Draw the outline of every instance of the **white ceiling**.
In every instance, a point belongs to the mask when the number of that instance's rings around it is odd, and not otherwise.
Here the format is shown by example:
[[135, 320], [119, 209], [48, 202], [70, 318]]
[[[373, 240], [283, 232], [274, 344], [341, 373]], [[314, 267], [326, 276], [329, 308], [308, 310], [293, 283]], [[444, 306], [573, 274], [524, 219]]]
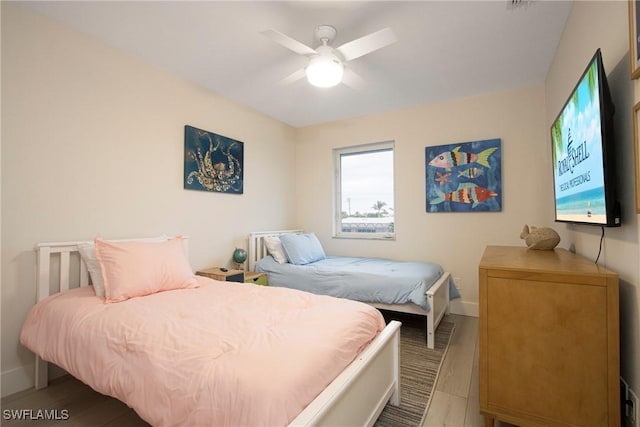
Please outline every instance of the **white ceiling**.
[[[513, 7], [510, 0], [490, 1], [372, 1], [368, 2], [294, 1], [284, 2], [262, 1], [152, 1], [122, 2], [70, 1], [24, 2], [23, 5], [140, 58], [283, 122], [298, 127], [365, 115], [433, 102], [543, 83], [571, 8], [571, 1], [523, 1], [519, 7]], [[322, 89], [313, 87], [304, 79], [284, 86], [277, 82], [306, 65], [306, 60], [259, 34], [262, 30], [273, 28], [313, 47], [317, 46], [313, 30], [320, 24], [334, 25], [338, 31], [334, 47], [386, 27], [391, 27], [399, 39], [396, 43], [347, 63], [349, 67], [364, 79], [365, 85], [357, 90], [342, 84], [334, 88]]]

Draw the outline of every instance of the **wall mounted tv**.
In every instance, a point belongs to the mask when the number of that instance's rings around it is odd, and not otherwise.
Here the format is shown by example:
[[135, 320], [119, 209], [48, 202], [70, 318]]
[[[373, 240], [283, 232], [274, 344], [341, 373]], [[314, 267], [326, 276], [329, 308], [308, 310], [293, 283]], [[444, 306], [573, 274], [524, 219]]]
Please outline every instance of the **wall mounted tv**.
[[598, 49], [551, 127], [551, 135], [554, 187], [555, 220], [559, 222], [579, 223], [613, 227], [621, 225], [619, 204], [616, 199], [616, 188], [613, 124], [614, 106], [611, 98], [600, 50]]

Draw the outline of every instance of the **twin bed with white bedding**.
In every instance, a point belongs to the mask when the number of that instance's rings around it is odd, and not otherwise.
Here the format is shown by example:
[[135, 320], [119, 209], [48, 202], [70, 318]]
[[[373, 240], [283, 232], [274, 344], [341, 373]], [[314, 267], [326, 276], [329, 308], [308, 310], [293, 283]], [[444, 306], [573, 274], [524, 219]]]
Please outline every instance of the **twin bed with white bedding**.
[[39, 356], [36, 365], [36, 388], [47, 386], [47, 361], [55, 363], [99, 392], [118, 398], [130, 406], [145, 420], [155, 426], [268, 425], [372, 425], [387, 402], [399, 404], [399, 322], [391, 322], [386, 326], [379, 312], [366, 304], [282, 288], [241, 285], [194, 276], [188, 264], [182, 238], [173, 238], [154, 242], [107, 242], [96, 238], [95, 251], [105, 290], [104, 297], [98, 296], [89, 282], [88, 266], [97, 261], [76, 255], [81, 242], [42, 244], [37, 246], [38, 266], [38, 302], [29, 312], [21, 334], [21, 342]]
[[249, 270], [267, 273], [270, 286], [278, 286], [364, 302], [381, 309], [422, 315], [426, 317], [427, 343], [429, 348], [434, 348], [435, 329], [448, 309], [450, 298], [458, 295], [448, 273], [439, 264], [428, 262], [407, 262], [376, 258], [327, 256], [314, 233], [305, 233], [300, 230], [286, 230], [282, 231], [260, 232], [252, 233], [249, 238]]

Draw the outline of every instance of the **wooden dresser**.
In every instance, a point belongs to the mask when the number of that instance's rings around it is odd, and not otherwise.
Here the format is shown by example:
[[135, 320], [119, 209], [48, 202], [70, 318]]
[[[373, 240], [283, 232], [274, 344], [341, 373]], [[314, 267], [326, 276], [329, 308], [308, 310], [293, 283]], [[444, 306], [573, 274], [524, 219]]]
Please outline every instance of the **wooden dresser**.
[[562, 249], [547, 251], [530, 250], [525, 247], [487, 246], [479, 267], [479, 292], [480, 314], [479, 347], [480, 412], [484, 415], [485, 427], [494, 425], [495, 419], [523, 426], [620, 426], [619, 355], [619, 302], [618, 275], [588, 259]]

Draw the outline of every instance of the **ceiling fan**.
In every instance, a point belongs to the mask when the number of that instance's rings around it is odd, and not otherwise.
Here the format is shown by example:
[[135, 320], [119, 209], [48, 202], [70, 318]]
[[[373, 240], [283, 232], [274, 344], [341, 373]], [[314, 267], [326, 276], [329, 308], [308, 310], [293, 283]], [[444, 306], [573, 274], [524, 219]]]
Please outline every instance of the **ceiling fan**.
[[316, 38], [322, 43], [314, 49], [288, 36], [273, 29], [268, 29], [260, 33], [286, 48], [298, 54], [309, 58], [309, 62], [305, 68], [297, 71], [284, 79], [279, 83], [286, 84], [300, 79], [305, 76], [312, 85], [319, 87], [332, 87], [342, 82], [353, 87], [361, 86], [363, 80], [350, 69], [345, 69], [344, 63], [360, 57], [396, 42], [397, 38], [390, 28], [386, 28], [346, 43], [334, 49], [331, 45], [337, 33], [336, 29], [329, 25], [319, 25], [315, 31]]

